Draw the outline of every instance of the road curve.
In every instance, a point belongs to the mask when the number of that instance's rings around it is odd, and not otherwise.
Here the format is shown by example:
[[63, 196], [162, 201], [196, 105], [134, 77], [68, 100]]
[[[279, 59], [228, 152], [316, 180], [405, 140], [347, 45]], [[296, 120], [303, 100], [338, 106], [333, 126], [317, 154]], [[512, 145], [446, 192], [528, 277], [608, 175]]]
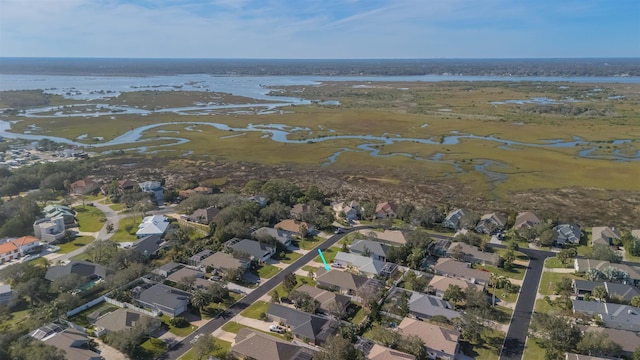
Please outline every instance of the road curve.
[[189, 343], [197, 334], [210, 334], [219, 328], [230, 319], [255, 302], [261, 297], [273, 289], [282, 282], [287, 274], [292, 273], [299, 269], [317, 256], [317, 248], [325, 249], [331, 246], [343, 237], [351, 232], [371, 228], [368, 226], [358, 226], [347, 230], [341, 234], [337, 234], [324, 241], [270, 279], [264, 282], [257, 288], [237, 302], [233, 304], [227, 309], [224, 317], [217, 317], [212, 319], [204, 325], [186, 337], [178, 344], [163, 355], [160, 359], [176, 360], [188, 351], [193, 346]]

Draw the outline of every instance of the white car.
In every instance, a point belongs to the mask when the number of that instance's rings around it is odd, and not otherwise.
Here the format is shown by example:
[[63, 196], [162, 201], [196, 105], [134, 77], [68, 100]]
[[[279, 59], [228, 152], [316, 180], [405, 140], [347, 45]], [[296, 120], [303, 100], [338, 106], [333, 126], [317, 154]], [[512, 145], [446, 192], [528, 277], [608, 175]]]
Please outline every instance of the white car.
[[283, 327], [274, 324], [269, 327], [269, 329], [271, 332], [275, 332], [281, 334], [285, 333], [286, 331], [287, 330]]
[[190, 342], [190, 344], [193, 344], [197, 342], [204, 334], [199, 334], [195, 336]]

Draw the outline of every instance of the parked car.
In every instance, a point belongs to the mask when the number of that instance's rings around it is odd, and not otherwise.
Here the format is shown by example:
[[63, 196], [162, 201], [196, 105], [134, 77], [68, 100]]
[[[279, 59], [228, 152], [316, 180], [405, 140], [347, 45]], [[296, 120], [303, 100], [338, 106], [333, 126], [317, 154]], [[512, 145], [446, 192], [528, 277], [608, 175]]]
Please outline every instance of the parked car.
[[242, 290], [234, 288], [230, 288], [232, 289], [229, 289], [229, 291], [242, 295], [245, 295], [245, 292]]
[[269, 327], [269, 329], [271, 332], [275, 332], [281, 334], [285, 333], [286, 331], [287, 330], [283, 327], [274, 324]]

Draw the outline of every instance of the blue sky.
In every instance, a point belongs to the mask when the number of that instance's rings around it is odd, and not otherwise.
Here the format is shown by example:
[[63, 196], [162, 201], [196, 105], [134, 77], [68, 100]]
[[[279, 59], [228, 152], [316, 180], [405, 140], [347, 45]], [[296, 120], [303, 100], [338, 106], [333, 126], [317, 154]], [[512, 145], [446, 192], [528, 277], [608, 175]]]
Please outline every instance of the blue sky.
[[0, 0], [0, 56], [69, 57], [220, 58], [532, 58], [565, 57], [640, 57], [640, 0], [308, 0]]

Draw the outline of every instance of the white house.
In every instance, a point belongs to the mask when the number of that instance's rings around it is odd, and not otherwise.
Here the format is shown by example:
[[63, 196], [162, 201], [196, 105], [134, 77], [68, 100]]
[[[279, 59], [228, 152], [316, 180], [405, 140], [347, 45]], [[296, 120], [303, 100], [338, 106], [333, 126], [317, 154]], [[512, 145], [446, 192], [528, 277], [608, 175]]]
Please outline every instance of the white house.
[[53, 243], [63, 238], [65, 234], [65, 223], [63, 217], [55, 217], [53, 218], [48, 218], [37, 220], [34, 223], [33, 227], [35, 236], [43, 242], [48, 243]]
[[168, 218], [162, 215], [154, 215], [145, 217], [139, 226], [139, 228], [136, 234], [137, 238], [140, 238], [152, 235], [158, 235], [163, 236], [168, 228], [169, 224]]
[[18, 238], [11, 241], [18, 249], [21, 255], [23, 256], [32, 252], [40, 245], [40, 241], [36, 237], [30, 236], [24, 236], [19, 238]]

